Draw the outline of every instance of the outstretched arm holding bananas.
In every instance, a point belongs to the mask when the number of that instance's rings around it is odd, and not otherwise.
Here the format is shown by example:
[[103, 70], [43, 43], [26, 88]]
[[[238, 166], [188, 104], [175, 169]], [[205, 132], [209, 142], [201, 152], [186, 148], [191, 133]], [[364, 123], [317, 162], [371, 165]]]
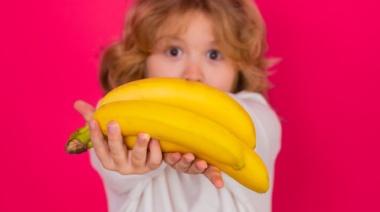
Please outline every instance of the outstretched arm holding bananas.
[[90, 128], [90, 135], [94, 150], [104, 168], [124, 174], [143, 174], [158, 168], [163, 160], [172, 167], [179, 171], [190, 174], [204, 174], [211, 182], [215, 187], [219, 188], [223, 187], [223, 182], [220, 169], [207, 164], [204, 160], [196, 159], [193, 153], [189, 153], [182, 154], [180, 153], [166, 153], [162, 156], [161, 148], [157, 140], [144, 133], [139, 134], [133, 149], [129, 149], [125, 146], [119, 125], [116, 121], [109, 122], [107, 126], [108, 130], [108, 142], [104, 137], [96, 120], [92, 119], [95, 108], [91, 105], [83, 101], [77, 101], [74, 105], [75, 109], [83, 116]]
[[[273, 179], [274, 161], [280, 147], [280, 127], [277, 117], [261, 95], [250, 92], [240, 92], [236, 94], [230, 94], [230, 98], [224, 93], [200, 83], [171, 78], [158, 78], [140, 80], [123, 85], [110, 92], [100, 101], [96, 110], [89, 104], [83, 101], [77, 101], [74, 105], [78, 112], [82, 114], [88, 125], [82, 130], [76, 131], [70, 139], [69, 144], [72, 138], [81, 139], [80, 144], [84, 144], [86, 148], [94, 147], [90, 153], [93, 166], [101, 175], [104, 182], [111, 211], [120, 209], [124, 203], [133, 209], [142, 205], [153, 198], [164, 202], [170, 208], [164, 208], [170, 210], [184, 202], [199, 205], [200, 209], [204, 209], [209, 198], [219, 203], [221, 207], [235, 205], [241, 207], [250, 207], [250, 205], [263, 209], [269, 210], [270, 206], [271, 185], [268, 191], [268, 185]], [[231, 123], [220, 123], [220, 128], [213, 128], [212, 122], [205, 122], [209, 129], [192, 124], [201, 124], [202, 118], [194, 113], [191, 119], [174, 119], [171, 114], [182, 115], [174, 110], [178, 106], [200, 113], [208, 111], [204, 116], [215, 121], [223, 119], [229, 120], [235, 124], [244, 123], [238, 128], [230, 129], [230, 132], [240, 138], [249, 137], [254, 138], [248, 140], [214, 136], [223, 132], [224, 127]], [[195, 134], [189, 134], [192, 139], [199, 135], [210, 134], [212, 139], [204, 142], [210, 142], [216, 148], [208, 148], [210, 158], [204, 156], [201, 149], [208, 144], [195, 139], [190, 140], [178, 135], [178, 130], [187, 130], [177, 126], [188, 126], [196, 129]], [[154, 116], [165, 114], [157, 117], [169, 119], [166, 123], [156, 119], [161, 124], [173, 123], [169, 130], [165, 132], [173, 135], [165, 138], [159, 131], [166, 129], [160, 125], [154, 124], [154, 128], [144, 128], [148, 123], [144, 118], [144, 113]], [[243, 167], [236, 167], [220, 158], [228, 157], [234, 152], [243, 155], [245, 163]], [[141, 108], [146, 104], [150, 105], [152, 101], [164, 101], [176, 105], [169, 111], [163, 109], [169, 106], [159, 103], [154, 103], [154, 111]], [[146, 129], [154, 135], [166, 139], [159, 141], [151, 137], [146, 133], [126, 131], [126, 128]], [[208, 101], [198, 94], [196, 98], [180, 97], [183, 92], [190, 94], [198, 89], [203, 90]], [[221, 155], [213, 153], [218, 147], [220, 143], [228, 147]], [[135, 128], [136, 122], [124, 122], [137, 116], [144, 120]], [[252, 137], [249, 125], [250, 120], [254, 120], [256, 136]], [[189, 147], [188, 141], [198, 144], [193, 150], [184, 148], [178, 145]], [[164, 140], [178, 139], [176, 145], [170, 144]], [[188, 101], [196, 102], [202, 109], [190, 105]], [[172, 201], [173, 196], [182, 196], [181, 201]], [[166, 93], [157, 100], [155, 92]], [[225, 106], [221, 110], [215, 107], [215, 102]], [[182, 101], [171, 102], [173, 95]], [[128, 133], [132, 133], [134, 141], [128, 140]], [[68, 145], [66, 151], [73, 153], [72, 146]], [[224, 113], [224, 108], [230, 108], [228, 114]], [[238, 149], [240, 143], [244, 146], [242, 150]], [[202, 193], [188, 192], [194, 189]], [[121, 125], [112, 119], [121, 120]], [[153, 82], [163, 84], [153, 86]], [[249, 114], [247, 122], [244, 114]], [[137, 100], [133, 98], [141, 98], [146, 100]], [[226, 141], [232, 139], [232, 144]], [[134, 111], [129, 114], [126, 110]], [[139, 107], [130, 107], [135, 104]], [[210, 112], [210, 107], [215, 112]], [[199, 175], [203, 173], [206, 177]]]

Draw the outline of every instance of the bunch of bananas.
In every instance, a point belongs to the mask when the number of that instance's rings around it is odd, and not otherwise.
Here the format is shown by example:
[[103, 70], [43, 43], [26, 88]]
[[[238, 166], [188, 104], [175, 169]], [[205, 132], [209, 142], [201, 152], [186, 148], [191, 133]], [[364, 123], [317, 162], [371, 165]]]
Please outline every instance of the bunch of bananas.
[[[253, 150], [256, 144], [254, 125], [248, 113], [229, 95], [217, 89], [201, 83], [175, 78], [150, 78], [130, 82], [116, 88], [104, 96], [92, 117], [99, 122], [103, 135], [107, 135], [107, 123], [112, 120], [117, 121], [121, 127], [125, 143], [128, 148], [132, 148], [139, 132], [146, 132], [153, 138], [158, 139], [163, 152], [179, 152], [184, 153], [191, 152], [197, 157], [219, 168], [244, 186], [259, 193], [265, 193], [269, 187], [268, 173], [262, 160]], [[66, 145], [66, 152], [71, 153], [81, 153], [92, 147], [89, 134], [88, 125], [73, 132]]]

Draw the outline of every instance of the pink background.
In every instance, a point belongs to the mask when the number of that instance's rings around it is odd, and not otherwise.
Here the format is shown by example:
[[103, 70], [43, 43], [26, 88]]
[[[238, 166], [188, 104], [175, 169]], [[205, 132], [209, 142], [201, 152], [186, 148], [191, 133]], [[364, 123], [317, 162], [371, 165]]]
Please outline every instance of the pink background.
[[[272, 104], [282, 118], [283, 130], [283, 147], [277, 162], [274, 192], [274, 212], [333, 211], [380, 211], [378, 192], [380, 185], [379, 156], [380, 82], [379, 53], [380, 21], [378, 0], [329, 0], [307, 1], [257, 0], [268, 26], [269, 56], [283, 57], [283, 61], [275, 67], [277, 73], [270, 78], [275, 85], [269, 96]], [[0, 39], [1, 83], [1, 119], [2, 145], [0, 149], [1, 169], [0, 192], [0, 211], [106, 211], [106, 202], [100, 178], [89, 165], [88, 154], [74, 156], [64, 153], [64, 145], [69, 134], [84, 122], [71, 106], [76, 99], [84, 99], [94, 104], [102, 96], [97, 81], [97, 68], [100, 52], [106, 45], [120, 37], [126, 4], [124, 0], [115, 1], [97, 0], [40, 0], [35, 1], [4, 1], [0, 9], [1, 27]]]

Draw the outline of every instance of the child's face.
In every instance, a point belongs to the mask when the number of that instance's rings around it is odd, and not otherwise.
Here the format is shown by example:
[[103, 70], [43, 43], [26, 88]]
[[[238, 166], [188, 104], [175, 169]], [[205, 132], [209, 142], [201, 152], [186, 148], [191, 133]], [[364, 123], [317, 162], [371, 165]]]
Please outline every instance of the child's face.
[[209, 85], [226, 92], [230, 92], [234, 89], [237, 76], [237, 72], [229, 58], [221, 54], [220, 49], [217, 45], [212, 26], [213, 22], [206, 16], [199, 12], [197, 12], [189, 19], [188, 24], [183, 33], [166, 35], [156, 43], [153, 53], [147, 59], [146, 65], [147, 70], [146, 74], [148, 78], [155, 77], [169, 77], [182, 78], [193, 81], [198, 81]]

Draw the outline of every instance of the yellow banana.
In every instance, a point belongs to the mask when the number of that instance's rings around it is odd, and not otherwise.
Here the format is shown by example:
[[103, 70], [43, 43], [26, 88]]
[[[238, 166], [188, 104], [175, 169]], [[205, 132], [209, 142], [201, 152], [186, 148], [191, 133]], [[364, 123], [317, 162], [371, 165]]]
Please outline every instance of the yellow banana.
[[253, 149], [247, 148], [243, 148], [242, 154], [244, 157], [245, 165], [241, 170], [236, 170], [224, 164], [220, 163], [216, 161], [209, 163], [220, 169], [225, 173], [237, 181], [244, 186], [259, 193], [265, 193], [269, 188], [269, 179], [267, 169], [263, 161], [262, 160]]
[[99, 107], [94, 113], [93, 118], [98, 121], [103, 134], [107, 135], [107, 123], [112, 120], [117, 121], [121, 127], [122, 133], [125, 136], [136, 135], [140, 132], [148, 133], [150, 136], [159, 140], [166, 140], [185, 147], [198, 158], [203, 159], [207, 161], [207, 158], [212, 158], [220, 163], [226, 164], [230, 165], [233, 169], [240, 169], [244, 167], [244, 156], [241, 154], [243, 145], [247, 146], [229, 131], [217, 123], [212, 121], [192, 112], [184, 110], [174, 106], [147, 101], [139, 100], [129, 100], [125, 101], [110, 102]]
[[234, 99], [225, 93], [217, 89], [202, 83], [176, 78], [148, 78], [127, 83], [116, 88], [109, 92], [99, 103], [99, 107], [103, 105], [111, 102], [127, 100], [144, 100], [157, 102], [176, 106], [180, 108], [188, 110], [198, 114], [216, 122], [228, 129], [251, 148], [255, 148], [256, 141], [255, 138], [255, 130], [254, 125], [249, 115], [241, 105], [237, 103]]
[[[103, 134], [107, 135], [106, 124], [113, 119], [120, 124], [127, 148], [133, 148], [137, 133], [144, 132], [159, 140], [162, 152], [179, 152], [183, 153], [192, 152], [197, 158], [205, 160], [209, 164], [216, 166], [244, 186], [259, 193], [265, 193], [269, 187], [268, 173], [262, 160], [253, 150], [255, 146], [255, 128], [248, 113], [231, 97], [223, 92], [204, 84], [173, 78], [151, 78], [128, 83], [117, 88], [108, 93], [99, 103], [98, 108], [93, 116], [100, 124]], [[72, 134], [66, 146], [67, 153], [81, 153], [92, 147], [87, 125]]]
[[[252, 149], [247, 146], [246, 145], [241, 153], [244, 157], [245, 164], [243, 168], [239, 170], [236, 170], [225, 164], [216, 161], [212, 158], [207, 158], [203, 159], [208, 163], [220, 169], [225, 173], [234, 179], [242, 185], [250, 189], [259, 193], [265, 193], [269, 188], [269, 179], [267, 170], [265, 164], [253, 149]], [[190, 150], [183, 146], [178, 145], [173, 142], [163, 140], [159, 140], [160, 146], [164, 152], [191, 152]], [[128, 148], [133, 148], [136, 141], [137, 136], [127, 136], [124, 140]]]
[[[242, 152], [241, 152], [244, 158], [245, 165], [242, 169], [238, 170], [231, 168], [231, 166], [218, 162], [212, 158], [208, 158], [203, 155], [203, 159], [209, 164], [213, 165], [234, 179], [242, 185], [250, 189], [259, 193], [265, 193], [269, 188], [269, 182], [268, 173], [265, 165], [258, 155], [250, 148], [247, 146], [243, 147]], [[69, 141], [66, 146], [66, 151], [70, 153], [80, 153], [87, 150], [87, 148], [92, 148], [92, 144], [90, 140], [88, 125], [84, 126], [86, 127], [81, 128], [72, 134]], [[184, 153], [191, 152], [193, 151], [183, 146], [175, 144], [177, 143], [161, 140], [159, 142], [163, 152], [179, 152]], [[132, 149], [136, 141], [136, 136], [124, 136], [124, 141], [126, 145], [130, 149]]]

